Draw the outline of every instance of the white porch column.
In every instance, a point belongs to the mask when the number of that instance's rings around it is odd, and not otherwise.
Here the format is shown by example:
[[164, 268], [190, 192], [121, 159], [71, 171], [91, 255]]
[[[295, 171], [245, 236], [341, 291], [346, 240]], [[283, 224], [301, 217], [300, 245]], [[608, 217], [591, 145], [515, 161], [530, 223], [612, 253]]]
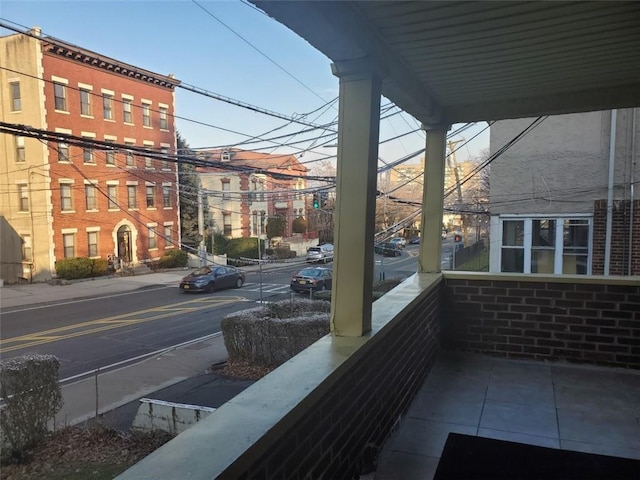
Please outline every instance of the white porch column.
[[339, 63], [332, 65], [333, 73], [339, 77], [339, 108], [335, 220], [334, 229], [335, 251], [333, 274], [331, 317], [331, 333], [338, 336], [361, 336], [371, 329], [374, 233], [381, 84], [381, 76], [366, 59]]
[[443, 211], [444, 179], [444, 173], [446, 150], [446, 133], [449, 128], [441, 126], [427, 130], [425, 166], [423, 188], [423, 196], [421, 220], [421, 236], [418, 271], [422, 273], [435, 273], [441, 271], [442, 221]]

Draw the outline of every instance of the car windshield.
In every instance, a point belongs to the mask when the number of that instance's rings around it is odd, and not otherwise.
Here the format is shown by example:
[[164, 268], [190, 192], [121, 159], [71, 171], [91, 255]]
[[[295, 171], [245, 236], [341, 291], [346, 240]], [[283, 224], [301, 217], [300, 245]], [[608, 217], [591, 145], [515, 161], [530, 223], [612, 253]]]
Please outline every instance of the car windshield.
[[314, 269], [306, 269], [301, 271], [300, 271], [298, 275], [300, 276], [311, 277], [318, 277], [322, 276], [322, 270]]
[[309, 252], [319, 252], [321, 251], [320, 248], [319, 248], [312, 247], [307, 250]]
[[191, 276], [202, 276], [207, 275], [211, 273], [211, 269], [208, 267], [203, 267], [191, 273]]

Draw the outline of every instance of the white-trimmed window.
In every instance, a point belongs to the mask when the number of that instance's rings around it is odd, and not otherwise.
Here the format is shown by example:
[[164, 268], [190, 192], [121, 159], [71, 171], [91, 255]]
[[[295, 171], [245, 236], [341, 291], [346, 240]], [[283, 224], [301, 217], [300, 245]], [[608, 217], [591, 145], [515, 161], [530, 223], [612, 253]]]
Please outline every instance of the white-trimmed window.
[[232, 234], [232, 218], [230, 213], [223, 213], [223, 234], [229, 238]]
[[163, 207], [166, 208], [170, 208], [171, 206], [171, 185], [169, 184], [163, 184], [162, 188], [163, 202]]
[[61, 211], [73, 211], [72, 192], [72, 184], [68, 183], [60, 183]]
[[57, 150], [58, 156], [58, 161], [63, 163], [66, 162], [66, 163], [70, 162], [69, 144], [64, 142], [58, 142]]
[[108, 207], [109, 210], [116, 210], [118, 209], [117, 198], [117, 193], [118, 185], [107, 185]]
[[133, 122], [132, 107], [133, 100], [130, 98], [123, 98], [122, 100], [123, 112], [123, 122], [126, 123], [132, 124]]
[[20, 83], [17, 81], [13, 81], [9, 83], [10, 88], [11, 102], [11, 111], [13, 112], [22, 111], [21, 104], [21, 100]]
[[114, 120], [113, 111], [113, 93], [107, 93], [103, 92], [102, 96], [103, 110], [103, 118], [109, 120]]
[[87, 229], [87, 237], [88, 253], [88, 257], [99, 257], [98, 241], [99, 237], [99, 232], [93, 229], [91, 230]]
[[157, 247], [157, 231], [156, 233], [157, 224], [149, 224], [148, 227], [148, 248], [151, 249], [156, 249]]
[[137, 185], [127, 185], [127, 204], [129, 209], [133, 209], [137, 208]]
[[231, 196], [230, 191], [231, 184], [229, 179], [223, 179], [221, 184], [222, 188], [222, 199], [223, 201], [230, 200]]
[[67, 111], [66, 85], [62, 83], [55, 82], [53, 83], [54, 91], [54, 106], [55, 110], [60, 111]]
[[62, 233], [63, 245], [63, 252], [64, 258], [75, 258], [75, 239], [76, 233]]
[[156, 190], [155, 185], [146, 184], [146, 205], [148, 209], [153, 208], [154, 210], [156, 206], [155, 203], [155, 198]]
[[161, 143], [161, 153], [163, 157], [162, 162], [162, 169], [165, 170], [170, 170], [170, 163], [168, 159], [169, 151], [168, 145], [162, 145]]
[[26, 160], [25, 137], [19, 136], [15, 136], [16, 160], [16, 162], [25, 162]]
[[555, 274], [591, 274], [591, 217], [579, 216], [564, 216], [562, 217], [518, 217], [510, 218], [504, 217], [500, 218], [501, 235], [500, 272]]
[[151, 127], [151, 103], [144, 101], [142, 103], [142, 122], [144, 127]]
[[92, 116], [91, 99], [92, 93], [90, 89], [84, 88], [79, 88], [80, 102], [80, 111], [81, 115], [86, 116]]
[[[116, 150], [107, 147], [105, 151], [105, 161], [107, 165], [115, 165], [116, 163]], [[110, 143], [115, 143], [115, 140], [110, 138], [105, 138], [105, 142]]]
[[27, 262], [32, 261], [33, 257], [33, 251], [31, 235], [29, 234], [21, 234], [22, 244], [22, 260]]
[[173, 239], [173, 222], [168, 222], [164, 224], [164, 229], [165, 249], [167, 249], [174, 248]]
[[[135, 156], [133, 150], [126, 150], [126, 166], [129, 167], [135, 167]], [[134, 142], [126, 141], [125, 140], [125, 145], [130, 146], [135, 146]]]
[[[88, 145], [86, 145], [82, 147], [83, 151], [83, 163], [88, 164], [95, 164], [94, 152], [92, 147]], [[82, 137], [88, 141], [89, 141], [93, 140], [93, 136], [83, 135]]]
[[168, 130], [168, 108], [165, 106], [159, 106], [159, 128], [162, 130]]
[[19, 203], [18, 205], [19, 211], [24, 212], [29, 212], [29, 188], [27, 183], [18, 183], [17, 185], [18, 195], [18, 199]]
[[96, 185], [92, 184], [85, 184], [85, 193], [86, 211], [96, 211], [98, 207], [97, 202], [97, 189]]

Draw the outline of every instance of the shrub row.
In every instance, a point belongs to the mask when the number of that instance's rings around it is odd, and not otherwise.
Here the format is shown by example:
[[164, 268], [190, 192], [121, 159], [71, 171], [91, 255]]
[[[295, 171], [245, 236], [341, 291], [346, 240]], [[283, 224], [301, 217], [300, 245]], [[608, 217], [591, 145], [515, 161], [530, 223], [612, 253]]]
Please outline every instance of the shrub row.
[[55, 264], [56, 273], [59, 278], [70, 280], [100, 276], [108, 274], [108, 263], [106, 259], [96, 258], [76, 257], [78, 258], [68, 258], [57, 260]]

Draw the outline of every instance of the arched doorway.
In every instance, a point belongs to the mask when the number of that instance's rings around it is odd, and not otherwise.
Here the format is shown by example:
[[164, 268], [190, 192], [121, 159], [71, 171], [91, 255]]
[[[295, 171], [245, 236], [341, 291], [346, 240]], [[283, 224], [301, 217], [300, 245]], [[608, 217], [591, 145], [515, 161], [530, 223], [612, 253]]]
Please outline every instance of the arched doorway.
[[123, 225], [118, 229], [117, 234], [117, 255], [121, 262], [128, 263], [132, 260], [131, 241], [131, 230], [127, 225]]

